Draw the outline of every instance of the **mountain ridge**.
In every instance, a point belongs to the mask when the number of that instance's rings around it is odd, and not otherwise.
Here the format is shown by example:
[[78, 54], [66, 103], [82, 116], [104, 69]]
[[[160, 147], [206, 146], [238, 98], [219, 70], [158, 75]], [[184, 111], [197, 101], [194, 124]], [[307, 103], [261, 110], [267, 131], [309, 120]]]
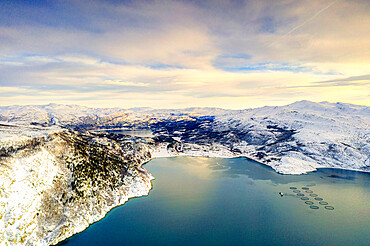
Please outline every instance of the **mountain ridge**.
[[[217, 115], [230, 112], [263, 111], [281, 108], [291, 108], [304, 110], [308, 108], [318, 108], [335, 109], [352, 110], [356, 109], [365, 111], [370, 114], [370, 107], [362, 105], [358, 105], [346, 103], [313, 102], [305, 100], [301, 100], [284, 106], [266, 106], [255, 108], [249, 108], [237, 110], [227, 109], [212, 107], [194, 107], [179, 109], [154, 109], [149, 107], [129, 108], [128, 109], [115, 107], [116, 108], [95, 108], [77, 105], [59, 104], [52, 103], [43, 105], [22, 105], [0, 106], [0, 119], [10, 122], [13, 121], [33, 121], [40, 123], [41, 119], [45, 123], [51, 121], [51, 118], [57, 118], [59, 123], [61, 119], [67, 121], [73, 119], [71, 118], [77, 119], [80, 117], [94, 117], [92, 116], [102, 117], [117, 113], [140, 114], [169, 114], [173, 113], [178, 114], [185, 113], [189, 114], [192, 113], [202, 115]], [[42, 114], [43, 117], [38, 117], [33, 114]]]
[[[267, 106], [259, 108], [240, 110], [230, 110], [215, 108], [160, 109], [141, 109], [137, 112], [118, 108], [101, 109], [57, 104], [37, 106], [0, 107], [0, 120], [6, 122], [50, 126], [54, 125], [81, 131], [109, 131], [109, 129], [146, 129], [152, 131], [162, 147], [161, 151], [153, 150], [154, 156], [168, 156], [185, 155], [231, 157], [244, 156], [263, 163], [274, 168], [277, 172], [285, 174], [298, 174], [316, 170], [321, 167], [333, 167], [367, 171], [370, 166], [370, 107], [345, 103], [313, 102], [304, 100], [283, 106]], [[219, 150], [215, 152], [210, 150], [214, 147]]]

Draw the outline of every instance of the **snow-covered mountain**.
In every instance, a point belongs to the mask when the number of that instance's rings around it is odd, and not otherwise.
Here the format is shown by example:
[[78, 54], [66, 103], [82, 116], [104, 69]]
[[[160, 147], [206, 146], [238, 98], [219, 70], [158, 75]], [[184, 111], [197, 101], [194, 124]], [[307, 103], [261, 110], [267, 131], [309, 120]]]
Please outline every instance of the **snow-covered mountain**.
[[117, 109], [119, 108], [111, 109], [107, 108], [103, 109], [99, 109], [84, 107], [85, 106], [73, 105], [50, 104], [46, 105], [38, 105], [16, 106], [10, 106], [0, 107], [0, 120], [5, 120], [8, 122], [36, 122], [42, 124], [53, 124], [62, 125], [67, 123], [72, 124], [76, 124], [82, 122], [87, 118], [92, 118], [103, 117], [108, 115], [116, 114], [125, 111], [122, 109]]
[[338, 103], [334, 104], [325, 102], [321, 103], [315, 103], [307, 101], [303, 101], [280, 107], [268, 107], [227, 114], [217, 117], [214, 129], [218, 131], [228, 131], [236, 134], [238, 141], [237, 145], [244, 154], [252, 152], [250, 157], [259, 159], [271, 166], [280, 173], [298, 173], [313, 170], [318, 167], [331, 167], [360, 170], [369, 170], [370, 162], [370, 107]]
[[141, 108], [132, 108], [128, 109], [114, 108], [92, 108], [76, 105], [64, 105], [51, 103], [47, 105], [8, 106], [0, 107], [0, 120], [10, 122], [37, 123], [45, 125], [67, 125], [71, 126], [87, 124], [101, 125], [108, 124], [114, 124], [133, 121], [145, 121], [147, 117], [164, 118], [175, 115], [179, 116], [184, 114], [189, 115], [213, 115], [231, 111], [217, 108], [197, 108], [175, 109], [163, 109]]
[[368, 171], [370, 164], [370, 108], [365, 106], [337, 103], [301, 101], [286, 106], [276, 107], [266, 107], [242, 110], [227, 110], [215, 108], [164, 109], [158, 110], [147, 108], [121, 109], [116, 108], [96, 109], [74, 105], [63, 105], [51, 104], [43, 106], [20, 106], [0, 107], [0, 118], [8, 122], [38, 123], [46, 125], [58, 125], [80, 130], [85, 130], [123, 128], [144, 128], [151, 129], [155, 134], [155, 138], [162, 147], [153, 151], [153, 156], [180, 155], [195, 155], [224, 157], [245, 156], [259, 161], [274, 168], [278, 172], [286, 174], [299, 174], [314, 170], [320, 167], [332, 167]]
[[[300, 101], [286, 106], [239, 110], [228, 110], [213, 108], [166, 109], [158, 110], [147, 108], [123, 109], [96, 109], [72, 105], [18, 106], [0, 107], [0, 245], [45, 245], [54, 244], [84, 229], [92, 223], [100, 219], [113, 207], [124, 203], [128, 198], [147, 194], [150, 190], [152, 177], [141, 165], [152, 158], [183, 155], [217, 157], [226, 158], [244, 156], [261, 162], [284, 174], [301, 174], [322, 167], [332, 167], [366, 171], [370, 171], [370, 107], [338, 103]], [[127, 135], [118, 129], [144, 129], [152, 131], [152, 136], [140, 137]]]

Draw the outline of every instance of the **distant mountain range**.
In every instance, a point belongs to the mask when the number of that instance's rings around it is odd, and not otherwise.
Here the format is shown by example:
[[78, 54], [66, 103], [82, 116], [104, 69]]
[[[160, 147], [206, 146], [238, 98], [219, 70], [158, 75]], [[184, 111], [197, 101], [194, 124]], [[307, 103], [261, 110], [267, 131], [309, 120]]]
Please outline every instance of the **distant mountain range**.
[[166, 109], [138, 108], [123, 109], [121, 108], [92, 108], [76, 105], [49, 104], [47, 105], [5, 106], [0, 107], [0, 120], [10, 122], [38, 123], [48, 125], [59, 125], [63, 126], [68, 125], [75, 125], [91, 123], [97, 125], [120, 123], [124, 122], [126, 123], [132, 120], [142, 119], [147, 117], [160, 118], [167, 117], [172, 115], [179, 116], [186, 114], [187, 115], [214, 115], [232, 111], [218, 108], [197, 108], [175, 109]]
[[[0, 107], [0, 120], [7, 122], [14, 122], [26, 124], [38, 124], [46, 126], [55, 125], [80, 130], [115, 129], [119, 128], [132, 129], [148, 129], [152, 130], [157, 141], [164, 141], [162, 148], [167, 148], [158, 155], [182, 155], [221, 156], [229, 157], [236, 156], [245, 156], [262, 162], [272, 167], [277, 171], [283, 173], [300, 173], [314, 170], [318, 167], [333, 167], [368, 171], [370, 164], [370, 107], [340, 103], [300, 101], [286, 106], [274, 107], [267, 106], [260, 108], [240, 110], [228, 110], [217, 108], [162, 109], [140, 108], [125, 109], [117, 108], [89, 108], [85, 106], [52, 104], [36, 106], [14, 106]], [[215, 145], [223, 147], [217, 154], [210, 151]]]

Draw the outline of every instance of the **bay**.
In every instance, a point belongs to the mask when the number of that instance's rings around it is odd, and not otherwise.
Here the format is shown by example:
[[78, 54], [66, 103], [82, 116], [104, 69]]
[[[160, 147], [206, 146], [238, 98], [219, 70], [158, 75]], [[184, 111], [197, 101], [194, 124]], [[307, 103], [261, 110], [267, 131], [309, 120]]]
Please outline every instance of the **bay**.
[[153, 187], [148, 196], [130, 199], [127, 203], [112, 210], [105, 218], [60, 244], [69, 246], [76, 245], [368, 245], [370, 238], [370, 174], [361, 172], [336, 169], [323, 169], [304, 175], [280, 175], [269, 167], [245, 158], [224, 159], [193, 157], [156, 158], [143, 166], [154, 176]]

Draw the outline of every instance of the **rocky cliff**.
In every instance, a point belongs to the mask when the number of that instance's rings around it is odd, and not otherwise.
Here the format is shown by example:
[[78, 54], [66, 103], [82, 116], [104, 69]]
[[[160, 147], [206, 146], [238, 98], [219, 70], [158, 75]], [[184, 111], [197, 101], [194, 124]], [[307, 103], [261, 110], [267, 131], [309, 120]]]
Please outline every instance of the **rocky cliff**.
[[147, 195], [151, 187], [152, 176], [140, 166], [151, 158], [147, 145], [122, 139], [118, 141], [106, 137], [53, 128], [45, 128], [3, 124], [0, 128], [5, 132], [11, 132], [12, 136], [1, 138], [0, 143], [0, 238], [1, 245], [48, 245], [55, 244], [83, 230], [92, 223], [103, 218], [106, 213], [114, 207], [124, 203], [131, 197]]

